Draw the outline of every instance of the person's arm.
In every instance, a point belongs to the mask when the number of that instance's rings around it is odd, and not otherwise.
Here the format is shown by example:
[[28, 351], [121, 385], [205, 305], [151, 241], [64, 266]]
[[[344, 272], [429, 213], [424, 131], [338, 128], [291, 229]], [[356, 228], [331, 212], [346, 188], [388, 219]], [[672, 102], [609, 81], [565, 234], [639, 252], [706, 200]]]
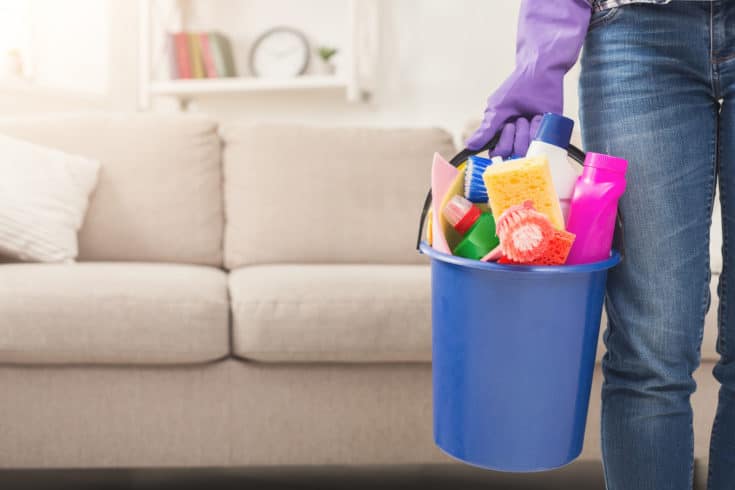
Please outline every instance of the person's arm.
[[493, 154], [507, 156], [513, 153], [524, 155], [527, 149], [530, 137], [534, 135], [542, 114], [546, 112], [563, 113], [563, 77], [578, 59], [591, 16], [591, 6], [587, 0], [522, 0], [519, 15], [516, 48], [516, 65], [514, 71], [488, 99], [482, 124], [466, 142], [467, 149], [477, 150], [486, 144], [502, 128], [501, 138]]

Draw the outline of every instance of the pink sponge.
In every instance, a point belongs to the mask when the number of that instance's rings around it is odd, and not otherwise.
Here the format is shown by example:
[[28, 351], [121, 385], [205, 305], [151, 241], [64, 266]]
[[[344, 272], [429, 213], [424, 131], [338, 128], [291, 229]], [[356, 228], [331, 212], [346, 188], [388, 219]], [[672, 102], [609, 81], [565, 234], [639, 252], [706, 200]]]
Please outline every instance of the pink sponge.
[[522, 263], [529, 263], [545, 254], [554, 235], [554, 228], [547, 217], [534, 209], [532, 201], [526, 201], [522, 204], [510, 207], [501, 214], [496, 223], [496, 230], [500, 243], [501, 250], [504, 256], [515, 262]]
[[[565, 264], [575, 238], [575, 235], [567, 231], [561, 230], [554, 230], [554, 233], [547, 249], [546, 252], [531, 262], [526, 262], [525, 265], [561, 265]], [[501, 257], [497, 262], [503, 264], [520, 264], [512, 260], [507, 257]]]

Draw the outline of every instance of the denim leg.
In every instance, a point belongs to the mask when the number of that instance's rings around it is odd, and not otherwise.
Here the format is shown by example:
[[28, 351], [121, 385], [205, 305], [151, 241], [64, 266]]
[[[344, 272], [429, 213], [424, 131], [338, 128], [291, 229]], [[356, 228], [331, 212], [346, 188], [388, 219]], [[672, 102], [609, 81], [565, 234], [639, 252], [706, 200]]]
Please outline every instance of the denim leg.
[[730, 262], [735, 256], [735, 251], [728, 249], [734, 244], [735, 236], [735, 138], [735, 100], [728, 100], [723, 105], [721, 117], [720, 182], [720, 196], [722, 207], [723, 233], [723, 269], [718, 286], [718, 293], [720, 300], [718, 315], [718, 331], [717, 350], [721, 357], [714, 369], [713, 374], [720, 383], [718, 406], [712, 432], [710, 448], [709, 490], [719, 490], [732, 489], [735, 484], [735, 307], [735, 269]]
[[624, 223], [625, 259], [609, 274], [606, 305], [609, 321], [604, 336], [607, 352], [603, 360], [602, 421], [602, 448], [606, 483], [608, 490], [691, 490], [693, 471], [693, 438], [690, 396], [696, 387], [692, 375], [699, 363], [704, 316], [709, 304], [709, 262], [708, 245], [716, 167], [717, 104], [712, 94], [709, 62], [708, 8], [688, 2], [663, 6], [641, 5], [624, 6], [602, 26], [591, 28], [585, 44], [580, 82], [580, 117], [585, 149], [621, 156], [629, 160], [628, 187], [619, 205]]
[[[721, 53], [715, 58], [725, 60], [717, 63], [716, 70], [718, 84], [722, 97], [722, 107], [720, 115], [720, 170], [719, 183], [721, 196], [723, 228], [723, 268], [718, 287], [720, 302], [718, 314], [719, 325], [717, 347], [720, 358], [713, 371], [714, 376], [721, 384], [717, 411], [713, 427], [710, 449], [709, 490], [722, 490], [735, 488], [735, 268], [732, 263], [735, 251], [730, 249], [735, 243], [735, 66], [734, 39], [731, 37], [721, 44], [731, 47], [728, 52]], [[727, 14], [728, 24], [735, 25], [735, 6], [731, 5], [719, 12], [720, 16]]]

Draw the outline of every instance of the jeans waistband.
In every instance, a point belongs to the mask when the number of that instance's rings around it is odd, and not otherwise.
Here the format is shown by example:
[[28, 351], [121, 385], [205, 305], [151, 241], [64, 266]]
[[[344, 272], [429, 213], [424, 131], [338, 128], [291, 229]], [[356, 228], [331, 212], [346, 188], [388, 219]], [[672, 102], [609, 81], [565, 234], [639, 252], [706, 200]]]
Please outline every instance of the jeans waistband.
[[[615, 7], [619, 7], [624, 5], [633, 4], [667, 4], [673, 1], [682, 1], [680, 0], [592, 0], [593, 11], [600, 11]], [[686, 0], [689, 1], [694, 1], [711, 2], [715, 0]]]

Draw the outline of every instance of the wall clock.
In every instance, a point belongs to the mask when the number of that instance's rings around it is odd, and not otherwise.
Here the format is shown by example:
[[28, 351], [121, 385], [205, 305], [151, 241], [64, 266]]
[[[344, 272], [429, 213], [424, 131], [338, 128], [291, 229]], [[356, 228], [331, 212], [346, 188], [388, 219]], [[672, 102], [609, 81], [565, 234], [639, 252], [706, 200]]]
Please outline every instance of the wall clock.
[[304, 34], [295, 29], [287, 27], [276, 27], [264, 33], [255, 41], [250, 54], [250, 66], [252, 74], [257, 77], [278, 78], [291, 78], [303, 74], [306, 70], [310, 55], [310, 49], [309, 44]]

